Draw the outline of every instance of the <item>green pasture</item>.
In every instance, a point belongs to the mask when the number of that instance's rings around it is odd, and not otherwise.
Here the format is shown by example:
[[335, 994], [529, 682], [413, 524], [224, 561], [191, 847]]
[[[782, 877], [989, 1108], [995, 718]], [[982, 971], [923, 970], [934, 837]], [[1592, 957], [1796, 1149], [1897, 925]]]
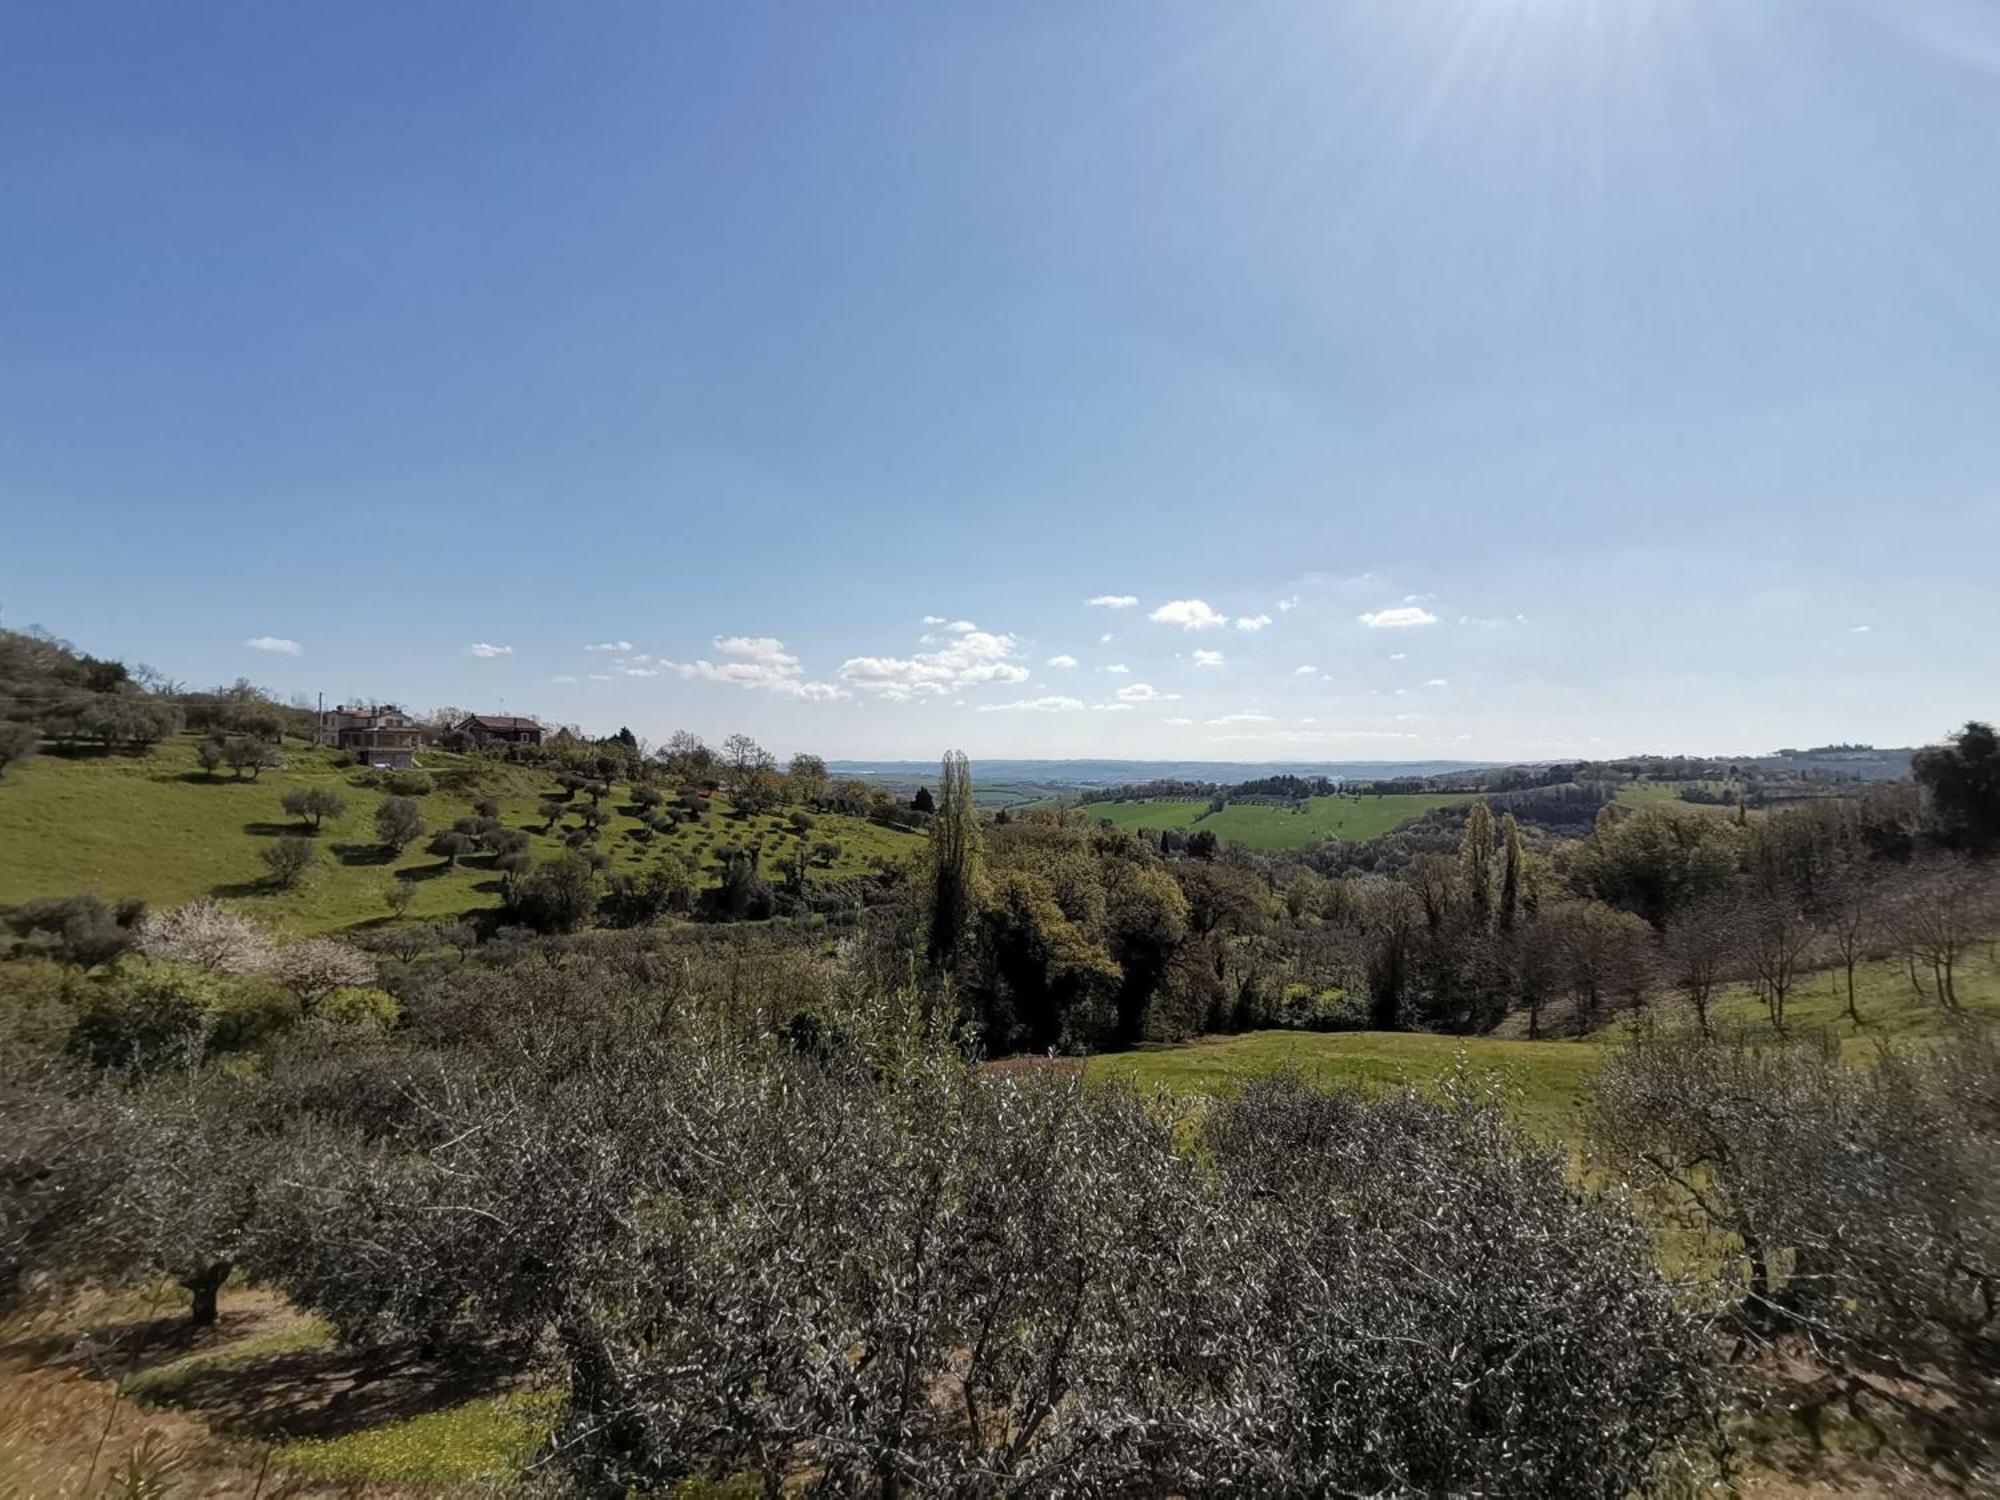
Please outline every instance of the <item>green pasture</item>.
[[1394, 793], [1358, 796], [1334, 795], [1309, 798], [1303, 808], [1266, 804], [1235, 803], [1212, 815], [1206, 800], [1138, 800], [1083, 803], [1079, 810], [1092, 821], [1107, 820], [1127, 831], [1210, 830], [1225, 844], [1236, 843], [1260, 850], [1303, 848], [1331, 839], [1360, 843], [1382, 836], [1432, 810], [1472, 800], [1468, 794], [1434, 793]]
[[[448, 828], [486, 797], [498, 802], [502, 824], [529, 832], [531, 854], [538, 862], [559, 852], [573, 815], [546, 834], [537, 805], [557, 792], [553, 772], [439, 753], [420, 755], [420, 766], [439, 780], [439, 788], [419, 800], [428, 833], [393, 859], [376, 846], [372, 820], [384, 793], [356, 784], [362, 771], [326, 749], [287, 746], [285, 769], [266, 771], [257, 781], [201, 772], [193, 738], [183, 735], [143, 757], [46, 755], [13, 769], [0, 784], [0, 905], [83, 892], [168, 906], [213, 894], [299, 935], [325, 932], [388, 919], [382, 892], [392, 878], [409, 878], [414, 888], [412, 919], [441, 920], [498, 904], [500, 880], [485, 858], [469, 858], [452, 867], [424, 850], [430, 831]], [[629, 788], [621, 784], [607, 800], [615, 814], [594, 847], [610, 856], [613, 873], [641, 872], [663, 857], [692, 857], [704, 871], [719, 868], [725, 848], [756, 846], [772, 879], [801, 840], [789, 825], [790, 808], [746, 820], [722, 798], [711, 799], [699, 818], [641, 845]], [[299, 888], [272, 890], [257, 851], [272, 838], [307, 831], [280, 810], [284, 791], [309, 785], [335, 789], [348, 805], [316, 835], [321, 859]], [[830, 867], [810, 869], [813, 880], [841, 879], [865, 872], [876, 857], [899, 861], [916, 851], [918, 836], [839, 814], [816, 814], [804, 843], [834, 842], [842, 852]]]

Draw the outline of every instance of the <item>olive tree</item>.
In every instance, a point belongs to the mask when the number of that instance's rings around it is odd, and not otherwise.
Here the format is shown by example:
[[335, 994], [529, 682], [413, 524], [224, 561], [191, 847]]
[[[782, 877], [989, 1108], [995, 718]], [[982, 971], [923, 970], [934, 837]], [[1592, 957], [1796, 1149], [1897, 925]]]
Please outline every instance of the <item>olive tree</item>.
[[374, 825], [377, 837], [382, 845], [394, 853], [399, 853], [424, 833], [425, 826], [420, 809], [414, 798], [403, 796], [388, 796], [383, 799], [374, 816]]
[[392, 1094], [404, 1124], [319, 1138], [270, 1189], [249, 1264], [351, 1337], [412, 1337], [488, 1361], [548, 1343], [561, 1352], [569, 1399], [551, 1454], [592, 1493], [662, 1492], [687, 1479], [753, 1475], [769, 1494], [810, 1479], [829, 1492], [884, 1494], [1495, 1492], [1611, 1496], [1637, 1488], [1703, 1424], [1708, 1398], [1701, 1327], [1678, 1308], [1632, 1221], [1569, 1183], [1561, 1157], [1526, 1144], [1468, 1089], [1376, 1102], [1275, 1082], [1196, 1117], [1055, 1072], [993, 1077], [928, 1028], [917, 1000], [892, 997], [774, 1037], [668, 1025], [663, 1015], [623, 1001], [591, 1019], [534, 1003], [535, 1048], [400, 1073]]
[[317, 787], [299, 787], [286, 790], [281, 799], [282, 810], [289, 815], [309, 824], [316, 833], [326, 817], [338, 818], [346, 811], [346, 803], [338, 794], [327, 788]]
[[1645, 1191], [1658, 1220], [1681, 1231], [1724, 1271], [1713, 1283], [1744, 1354], [1768, 1349], [1779, 1338], [1795, 1341], [1812, 1356], [1792, 1404], [1809, 1417], [1838, 1400], [1886, 1440], [1899, 1432], [1921, 1435], [1927, 1457], [1967, 1476], [2000, 1474], [2000, 1428], [1990, 1394], [2000, 1359], [2000, 1189], [1990, 1168], [2000, 1137], [2000, 1048], [1989, 1028], [1965, 1026], [1942, 1048], [1884, 1049], [1872, 1066], [1850, 1067], [1831, 1043], [1766, 1043], [1672, 1035], [1634, 1038], [1606, 1060], [1596, 1087], [1592, 1135], [1595, 1160]]
[[281, 889], [289, 889], [297, 885], [318, 860], [318, 850], [311, 838], [296, 836], [280, 836], [259, 850], [259, 857], [269, 870], [272, 882]]

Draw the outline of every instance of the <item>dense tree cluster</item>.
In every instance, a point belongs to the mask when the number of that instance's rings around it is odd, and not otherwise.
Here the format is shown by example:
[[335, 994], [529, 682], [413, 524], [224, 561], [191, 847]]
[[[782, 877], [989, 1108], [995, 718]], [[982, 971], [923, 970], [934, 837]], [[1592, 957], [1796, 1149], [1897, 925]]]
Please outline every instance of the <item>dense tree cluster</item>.
[[[627, 954], [433, 971], [406, 991], [395, 1031], [320, 1009], [262, 1042], [258, 1068], [205, 1065], [194, 1035], [166, 1036], [142, 1065], [130, 1049], [77, 1045], [66, 1058], [11, 1052], [0, 1129], [0, 1289], [18, 1294], [82, 1277], [170, 1277], [187, 1287], [195, 1320], [211, 1320], [226, 1276], [253, 1276], [361, 1345], [424, 1348], [433, 1360], [536, 1370], [567, 1397], [545, 1461], [591, 1495], [665, 1491], [684, 1478], [753, 1479], [771, 1493], [811, 1478], [843, 1494], [1504, 1491], [1620, 1495], [1695, 1454], [1711, 1408], [1707, 1345], [1621, 1209], [1570, 1184], [1561, 1159], [1518, 1136], [1468, 1087], [1372, 1102], [1277, 1080], [1196, 1117], [1052, 1072], [1000, 1077], [983, 1071], [914, 1004], [888, 997], [828, 1008], [820, 975], [818, 1021], [774, 1030], [732, 1022], [712, 964], [690, 990], [681, 964], [653, 968], [636, 946]], [[183, 989], [225, 982], [187, 969]]]

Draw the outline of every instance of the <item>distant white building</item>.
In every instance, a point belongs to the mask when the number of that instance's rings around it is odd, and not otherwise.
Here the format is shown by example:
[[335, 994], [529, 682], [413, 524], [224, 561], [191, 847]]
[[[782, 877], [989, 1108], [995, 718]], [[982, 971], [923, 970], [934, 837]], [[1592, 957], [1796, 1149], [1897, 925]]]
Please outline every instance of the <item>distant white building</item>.
[[394, 705], [364, 706], [342, 705], [320, 712], [316, 738], [320, 745], [354, 753], [362, 763], [377, 769], [407, 769], [413, 766], [422, 731], [415, 719]]

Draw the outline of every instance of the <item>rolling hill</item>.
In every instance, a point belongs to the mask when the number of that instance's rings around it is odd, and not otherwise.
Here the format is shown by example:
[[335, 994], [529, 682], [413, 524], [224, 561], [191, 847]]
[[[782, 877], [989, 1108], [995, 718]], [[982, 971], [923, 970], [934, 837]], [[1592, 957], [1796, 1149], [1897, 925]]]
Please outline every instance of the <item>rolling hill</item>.
[[[393, 858], [374, 844], [373, 816], [385, 793], [363, 784], [364, 773], [329, 750], [287, 747], [285, 769], [268, 771], [255, 781], [209, 776], [199, 768], [191, 736], [180, 736], [142, 757], [110, 755], [45, 756], [12, 770], [0, 785], [0, 905], [82, 892], [167, 906], [210, 895], [237, 902], [301, 936], [385, 919], [384, 890], [393, 878], [407, 877], [415, 887], [410, 917], [437, 921], [498, 904], [499, 880], [482, 858], [451, 866], [425, 851], [422, 838]], [[620, 786], [609, 800], [615, 811], [596, 847], [610, 856], [612, 873], [637, 873], [666, 855], [685, 856], [712, 872], [726, 848], [758, 846], [768, 871], [804, 843], [832, 843], [841, 851], [830, 866], [812, 868], [808, 878], [829, 882], [866, 873], [874, 859], [903, 860], [921, 845], [918, 836], [856, 817], [818, 813], [803, 836], [790, 826], [791, 808], [745, 820], [721, 797], [709, 799], [699, 817], [643, 844], [628, 788]], [[427, 830], [448, 828], [485, 798], [497, 803], [502, 824], [528, 833], [530, 855], [539, 861], [562, 850], [561, 829], [549, 834], [537, 808], [556, 791], [553, 773], [487, 760], [427, 752], [421, 759], [437, 788], [418, 799]], [[279, 807], [284, 792], [299, 787], [325, 787], [345, 799], [346, 811], [318, 833], [319, 865], [296, 890], [270, 890], [258, 850], [272, 838], [304, 831]]]

